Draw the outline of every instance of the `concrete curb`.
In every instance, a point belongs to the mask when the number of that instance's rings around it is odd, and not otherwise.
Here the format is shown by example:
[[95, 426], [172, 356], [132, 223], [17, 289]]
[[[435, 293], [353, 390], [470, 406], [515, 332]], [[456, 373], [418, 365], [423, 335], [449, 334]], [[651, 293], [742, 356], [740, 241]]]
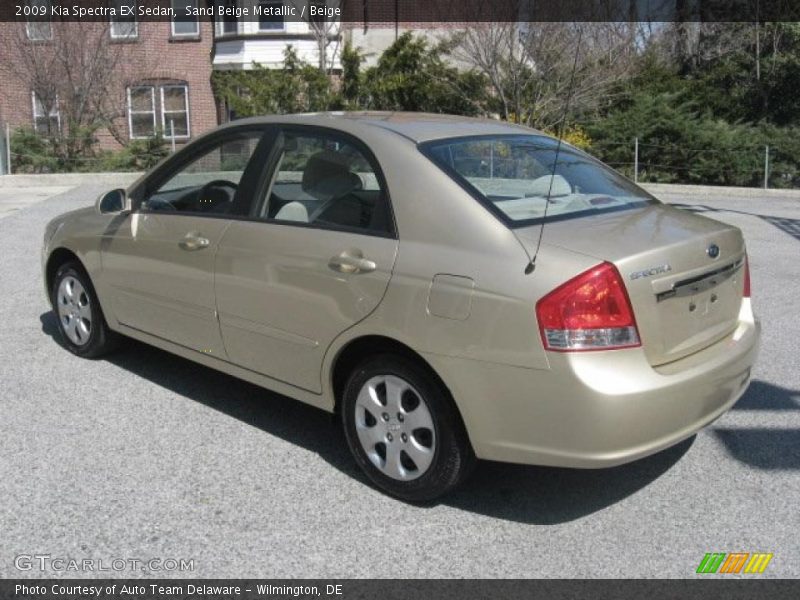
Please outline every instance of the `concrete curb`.
[[127, 187], [143, 173], [135, 173], [125, 172], [123, 173], [75, 173], [53, 174], [17, 174], [0, 176], [0, 188], [50, 187], [63, 186], [73, 187], [87, 184], [104, 183], [112, 187]]
[[771, 189], [736, 187], [669, 184], [641, 183], [642, 187], [657, 197], [664, 195], [699, 196], [711, 196], [718, 198], [725, 196], [738, 198], [771, 199], [800, 199], [800, 189]]

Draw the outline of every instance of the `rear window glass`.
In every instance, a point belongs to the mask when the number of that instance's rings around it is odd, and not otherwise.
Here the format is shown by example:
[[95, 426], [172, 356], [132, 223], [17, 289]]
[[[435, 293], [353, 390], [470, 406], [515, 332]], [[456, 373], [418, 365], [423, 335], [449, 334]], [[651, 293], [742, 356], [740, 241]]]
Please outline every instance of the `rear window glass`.
[[563, 143], [557, 153], [558, 141], [544, 136], [530, 135], [509, 136], [505, 135], [449, 139], [426, 143], [421, 146], [422, 152], [452, 177], [472, 190], [491, 208], [512, 226], [527, 225], [542, 219], [547, 209], [547, 218], [566, 218], [597, 212], [631, 208], [657, 201], [636, 185], [595, 159]]

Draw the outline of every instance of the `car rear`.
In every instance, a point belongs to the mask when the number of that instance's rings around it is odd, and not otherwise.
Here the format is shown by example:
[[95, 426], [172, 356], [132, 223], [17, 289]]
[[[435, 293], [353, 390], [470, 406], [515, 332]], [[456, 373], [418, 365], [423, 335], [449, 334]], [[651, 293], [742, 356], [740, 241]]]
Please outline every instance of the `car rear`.
[[[725, 413], [746, 390], [758, 349], [759, 327], [751, 309], [748, 264], [743, 236], [737, 228], [659, 203], [647, 193], [584, 154], [538, 136], [501, 136], [493, 138], [443, 141], [422, 150], [513, 230], [530, 259], [565, 273], [564, 281], [541, 290], [539, 297], [531, 300], [531, 319], [535, 319], [549, 368], [542, 371], [481, 366], [458, 370], [451, 361], [441, 359], [436, 367], [459, 376], [456, 393], [469, 396], [477, 455], [498, 460], [580, 467], [608, 466], [633, 460], [679, 442]], [[576, 255], [594, 265], [575, 273]], [[494, 398], [492, 405], [478, 398]], [[535, 268], [527, 277], [538, 277]]]
[[[610, 276], [626, 303], [618, 300], [627, 324], [635, 327], [635, 336], [652, 367], [667, 364], [697, 352], [723, 338], [736, 328], [745, 293], [748, 268], [744, 241], [740, 230], [717, 221], [658, 204], [622, 212], [598, 215], [548, 225], [546, 231], [548, 244], [593, 257], [613, 271]], [[533, 250], [538, 234], [538, 227], [519, 229], [518, 236]], [[540, 303], [540, 307], [549, 305], [549, 294]], [[559, 350], [556, 346], [548, 346], [545, 339], [546, 349]], [[586, 323], [592, 319], [591, 315], [585, 315]]]

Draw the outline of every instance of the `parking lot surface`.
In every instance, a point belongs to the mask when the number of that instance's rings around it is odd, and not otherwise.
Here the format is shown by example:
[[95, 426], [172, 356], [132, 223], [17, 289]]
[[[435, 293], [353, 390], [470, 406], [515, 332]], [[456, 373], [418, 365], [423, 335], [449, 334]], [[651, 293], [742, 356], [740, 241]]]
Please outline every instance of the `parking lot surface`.
[[[72, 356], [56, 342], [56, 323], [42, 292], [39, 257], [43, 227], [56, 214], [90, 204], [108, 184], [79, 186], [49, 199], [24, 206], [0, 220], [0, 279], [4, 296], [0, 310], [0, 577], [86, 576], [309, 577], [692, 577], [705, 552], [770, 552], [775, 555], [762, 577], [800, 577], [800, 267], [800, 199], [684, 192], [672, 187], [662, 198], [742, 228], [748, 241], [754, 306], [763, 324], [762, 350], [749, 391], [728, 414], [690, 440], [657, 455], [614, 469], [587, 471], [481, 463], [472, 478], [454, 494], [429, 507], [409, 506], [372, 490], [351, 460], [339, 429], [325, 413], [133, 341], [107, 360], [87, 361]], [[17, 570], [18, 555], [98, 560], [192, 559], [194, 571], [179, 573], [146, 569], [100, 572]]]

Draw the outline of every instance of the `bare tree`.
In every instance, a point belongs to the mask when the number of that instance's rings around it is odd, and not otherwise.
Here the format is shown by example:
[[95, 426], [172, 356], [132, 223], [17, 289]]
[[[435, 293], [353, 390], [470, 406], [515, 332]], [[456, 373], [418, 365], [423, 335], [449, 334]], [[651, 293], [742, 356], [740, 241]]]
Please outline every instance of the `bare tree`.
[[341, 43], [341, 20], [337, 15], [343, 14], [346, 8], [347, 0], [293, 0], [299, 15], [303, 6], [305, 7], [305, 19], [309, 26], [309, 30], [317, 45], [318, 61], [318, 67], [320, 71], [330, 74], [334, 68]]
[[453, 36], [451, 53], [455, 59], [485, 75], [489, 83], [503, 119], [544, 128], [551, 128], [561, 119], [566, 98], [571, 96], [571, 107], [578, 112], [592, 109], [607, 98], [608, 91], [619, 79], [629, 73], [635, 63], [637, 30], [635, 24], [612, 22], [582, 23], [566, 23], [488, 22], [470, 24]]
[[72, 161], [91, 153], [97, 131], [105, 127], [120, 143], [128, 142], [116, 124], [126, 113], [125, 90], [131, 82], [145, 77], [152, 71], [151, 60], [143, 55], [134, 61], [122, 56], [129, 45], [112, 43], [108, 22], [80, 22], [54, 21], [47, 29], [47, 39], [30, 40], [28, 23], [6, 23], [11, 32], [3, 37], [4, 55], [15, 58], [5, 65], [7, 73], [33, 92], [45, 116], [58, 113], [60, 118], [56, 124], [47, 118], [45, 134], [51, 139], [54, 149], [63, 160]]

